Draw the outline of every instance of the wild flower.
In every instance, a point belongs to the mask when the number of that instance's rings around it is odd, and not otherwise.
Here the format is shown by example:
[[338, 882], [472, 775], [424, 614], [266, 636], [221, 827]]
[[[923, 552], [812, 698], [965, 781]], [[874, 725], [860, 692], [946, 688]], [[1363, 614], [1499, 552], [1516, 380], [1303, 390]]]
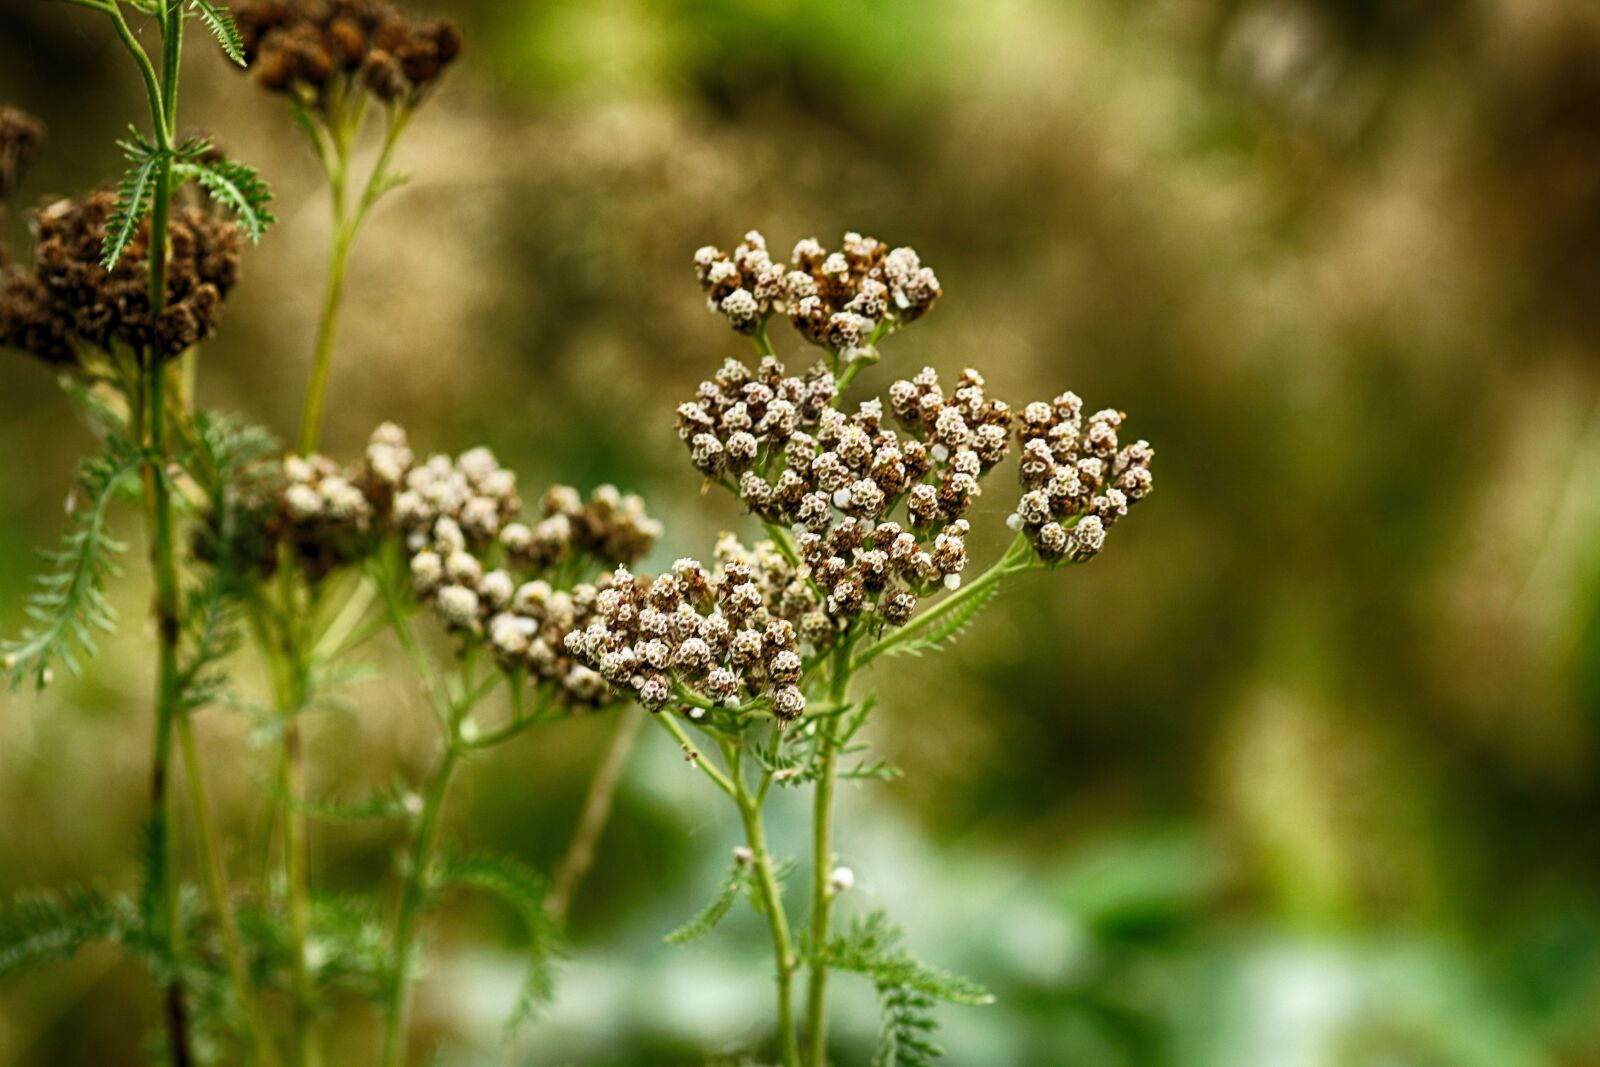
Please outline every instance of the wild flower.
[[[853, 970], [874, 981], [884, 1010], [883, 1062], [929, 1063], [939, 1052], [929, 1039], [933, 999], [984, 1003], [982, 987], [921, 964], [898, 947], [899, 933], [880, 912], [835, 935], [832, 904], [856, 884], [856, 872], [835, 862], [833, 804], [839, 778], [885, 778], [897, 773], [881, 761], [841, 762], [857, 752], [875, 698], [851, 696], [852, 681], [881, 656], [938, 650], [960, 633], [1012, 575], [1092, 558], [1102, 549], [1106, 530], [1149, 493], [1152, 451], [1145, 441], [1119, 446], [1122, 413], [1108, 409], [1083, 419], [1074, 394], [1018, 411], [991, 395], [981, 372], [966, 368], [947, 389], [933, 367], [890, 384], [886, 397], [845, 402], [846, 390], [878, 357], [877, 342], [925, 315], [943, 294], [937, 278], [915, 251], [849, 233], [836, 253], [810, 238], [797, 243], [786, 266], [774, 262], [762, 234], [751, 231], [731, 253], [706, 245], [692, 261], [710, 308], [751, 339], [760, 359], [755, 369], [731, 359], [676, 411], [676, 429], [699, 476], [735, 495], [768, 535], [751, 550], [725, 536], [713, 571], [689, 559], [653, 580], [618, 571], [596, 622], [567, 636], [568, 646], [619, 688], [631, 684], [637, 698], [682, 745], [688, 758], [739, 809], [747, 840], [721, 897], [668, 940], [700, 937], [725, 913], [741, 886], [748, 887], [771, 931], [777, 987], [777, 1047], [782, 1064], [827, 1064], [828, 978], [833, 969]], [[795, 937], [761, 815], [773, 785], [814, 787], [808, 934]], [[1021, 499], [1010, 521], [1016, 537], [1000, 559], [970, 579], [971, 509], [993, 471], [1010, 457], [1013, 429], [1020, 444]], [[813, 366], [793, 374], [776, 358], [766, 326], [778, 314], [787, 314], [803, 341], [823, 350]], [[802, 971], [808, 971], [804, 1026], [797, 1025], [791, 992]], [[722, 761], [697, 746], [685, 726], [701, 732]]]

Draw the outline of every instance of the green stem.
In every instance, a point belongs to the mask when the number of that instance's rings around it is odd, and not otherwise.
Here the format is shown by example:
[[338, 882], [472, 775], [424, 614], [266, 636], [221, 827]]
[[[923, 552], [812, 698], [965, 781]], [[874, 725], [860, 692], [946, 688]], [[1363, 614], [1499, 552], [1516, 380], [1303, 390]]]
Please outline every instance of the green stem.
[[669, 711], [653, 716], [680, 744], [691, 764], [699, 768], [739, 809], [757, 875], [757, 886], [773, 941], [777, 991], [777, 1034], [784, 1067], [799, 1067], [801, 1060], [792, 1007], [793, 976], [798, 967], [792, 936], [765, 836], [760, 810], [769, 782], [764, 780], [760, 791], [753, 797], [748, 790], [739, 767], [738, 750], [729, 742], [723, 742], [723, 752], [730, 771], [727, 775], [710, 762], [690, 738], [675, 714]]
[[341, 115], [335, 115], [332, 158], [325, 158], [332, 199], [334, 234], [326, 285], [319, 320], [312, 372], [305, 397], [299, 441], [300, 452], [307, 455], [315, 450], [320, 438], [350, 250], [359, 229], [386, 186], [394, 149], [410, 118], [410, 109], [398, 108], [391, 112], [382, 147], [353, 212], [346, 203], [352, 129]]
[[239, 1007], [245, 1018], [256, 1061], [263, 1064], [276, 1064], [279, 1058], [259, 1007], [249, 975], [238, 927], [228, 895], [229, 882], [221, 852], [218, 833], [204, 782], [198, 749], [189, 715], [180, 714], [175, 717], [175, 728], [189, 786], [190, 800], [196, 822], [197, 836], [209, 900], [217, 919], [225, 964], [239, 1000]]
[[163, 363], [153, 357], [145, 372], [145, 414], [148, 455], [145, 472], [152, 559], [156, 588], [154, 603], [158, 637], [158, 665], [155, 701], [155, 732], [150, 787], [151, 823], [151, 850], [150, 891], [161, 920], [163, 946], [172, 968], [165, 991], [165, 1015], [170, 1053], [175, 1067], [186, 1067], [194, 1061], [189, 1039], [186, 997], [177, 966], [182, 950], [182, 933], [178, 909], [176, 841], [172, 829], [173, 796], [169, 787], [174, 723], [178, 696], [178, 642], [181, 632], [171, 501], [164, 468], [166, 457]]
[[[777, 881], [761, 815], [761, 801], [749, 793], [740, 767], [738, 749], [729, 741], [723, 747], [735, 788], [735, 801], [739, 808], [757, 877], [757, 885], [772, 936], [776, 979], [777, 1016], [777, 1038], [784, 1067], [800, 1067], [800, 1051], [793, 1013], [793, 979], [798, 964], [780, 887]], [[758, 796], [764, 799], [766, 781]]]
[[410, 853], [394, 935], [392, 969], [382, 1067], [400, 1067], [403, 1061], [410, 1002], [410, 956], [427, 890], [426, 878], [437, 844], [441, 812], [453, 772], [464, 750], [452, 736], [429, 785]]
[[[834, 859], [833, 838], [833, 809], [836, 789], [839, 715], [830, 715], [819, 720], [821, 766], [814, 795], [810, 943], [814, 955], [807, 986], [806, 1028], [808, 1044], [808, 1063], [813, 1067], [824, 1067], [827, 1063], [827, 966], [820, 962], [820, 954], [831, 938], [831, 905], [834, 894], [830, 882]], [[846, 701], [852, 671], [851, 658], [853, 639], [844, 638], [836, 649], [828, 697], [830, 705], [841, 705]]]

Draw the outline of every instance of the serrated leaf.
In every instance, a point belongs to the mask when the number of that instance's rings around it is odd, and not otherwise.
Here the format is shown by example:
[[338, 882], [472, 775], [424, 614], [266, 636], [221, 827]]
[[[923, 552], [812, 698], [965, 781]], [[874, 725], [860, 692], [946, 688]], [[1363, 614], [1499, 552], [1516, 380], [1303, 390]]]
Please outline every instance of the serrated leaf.
[[966, 1005], [982, 1005], [992, 1003], [994, 997], [978, 983], [925, 963], [900, 947], [903, 932], [880, 910], [855, 920], [847, 932], [831, 940], [819, 958], [828, 966], [861, 974], [879, 984], [899, 986], [915, 990], [939, 1000]]
[[106, 224], [101, 264], [107, 271], [116, 267], [138, 230], [139, 224], [151, 209], [158, 168], [165, 154], [134, 131], [133, 140], [119, 142], [130, 165], [117, 186], [115, 207]]
[[999, 592], [999, 584], [989, 586], [938, 620], [923, 633], [912, 639], [888, 650], [889, 655], [916, 655], [943, 647], [956, 639], [969, 627], [977, 615], [995, 599]]
[[725, 917], [749, 882], [748, 865], [736, 862], [714, 899], [692, 918], [663, 938], [666, 943], [678, 945], [688, 944], [709, 934]]
[[270, 189], [253, 168], [238, 161], [224, 159], [212, 162], [178, 162], [173, 169], [179, 179], [196, 181], [216, 201], [233, 212], [237, 221], [252, 243], [258, 243], [270, 225], [278, 221], [268, 208], [273, 196]]
[[191, 7], [206, 24], [216, 38], [228, 58], [240, 66], [247, 66], [243, 43], [232, 15], [226, 6], [214, 3], [209, 0], [191, 0]]
[[872, 1067], [929, 1067], [943, 1052], [930, 1038], [938, 1025], [932, 1013], [935, 1000], [976, 1006], [992, 1003], [993, 997], [980, 984], [922, 962], [900, 946], [902, 932], [881, 910], [854, 921], [848, 931], [830, 941], [816, 959], [827, 966], [860, 974], [873, 982], [879, 995], [883, 1021], [878, 1050]]
[[118, 435], [107, 436], [103, 451], [80, 465], [77, 488], [84, 505], [75, 511], [58, 549], [43, 554], [53, 569], [35, 579], [37, 590], [27, 598], [26, 613], [33, 623], [25, 628], [18, 639], [0, 644], [0, 652], [11, 689], [16, 689], [31, 675], [39, 689], [47, 685], [51, 664], [59, 662], [75, 675], [81, 671], [78, 655], [92, 655], [96, 649], [95, 633], [112, 631], [117, 616], [105, 592], [107, 578], [120, 573], [115, 557], [127, 547], [109, 536], [107, 525], [108, 508], [123, 485], [139, 470], [143, 458], [130, 442]]
[[479, 854], [467, 856], [446, 856], [437, 866], [433, 881], [437, 891], [453, 887], [470, 888], [499, 898], [516, 911], [527, 933], [528, 972], [507, 1029], [514, 1029], [533, 1017], [554, 996], [554, 962], [561, 956], [561, 931], [544, 907], [546, 882], [538, 872], [514, 858]]

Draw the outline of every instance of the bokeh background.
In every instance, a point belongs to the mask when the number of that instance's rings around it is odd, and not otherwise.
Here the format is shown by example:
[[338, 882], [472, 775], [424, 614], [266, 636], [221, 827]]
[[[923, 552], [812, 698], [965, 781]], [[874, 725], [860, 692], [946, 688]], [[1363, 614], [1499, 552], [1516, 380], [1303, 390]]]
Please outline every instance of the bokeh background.
[[[777, 247], [856, 229], [918, 248], [944, 281], [946, 300], [861, 381], [880, 388], [900, 371], [976, 365], [1016, 403], [1074, 388], [1094, 407], [1117, 405], [1158, 449], [1157, 491], [1090, 567], [1024, 581], [946, 656], [884, 662], [874, 741], [907, 775], [845, 791], [839, 849], [859, 875], [847, 911], [888, 906], [923, 956], [988, 983], [998, 1004], [943, 1012], [950, 1063], [964, 1067], [1578, 1067], [1600, 1061], [1600, 8], [1586, 0], [770, 0], [435, 1], [465, 26], [469, 51], [401, 149], [414, 183], [382, 205], [357, 248], [331, 408], [330, 451], [351, 453], [379, 419], [400, 419], [425, 450], [489, 444], [533, 486], [611, 481], [645, 493], [670, 530], [659, 557], [706, 552], [717, 531], [745, 524], [728, 499], [702, 495], [672, 431], [672, 407], [742, 342], [705, 311], [688, 262], [693, 248], [762, 228]], [[497, 1025], [518, 979], [515, 924], [491, 905], [465, 903], [437, 918], [422, 1014], [448, 1064], [729, 1064], [764, 1033], [769, 993], [762, 928], [744, 915], [690, 949], [659, 940], [711, 895], [738, 828], [659, 730], [645, 734], [577, 912], [557, 1004], [513, 1049], [500, 1045]], [[150, 634], [137, 567], [116, 589], [125, 624], [86, 677], [35, 695], [0, 695], [0, 892], [81, 881], [131, 885], [147, 754]], [[201, 370], [201, 399], [289, 432], [306, 376], [330, 218], [314, 164], [283, 107], [198, 45], [186, 54], [186, 114], [273, 181], [281, 223], [255, 251]], [[143, 115], [135, 76], [98, 18], [65, 5], [0, 3], [0, 96], [47, 118], [53, 134], [23, 199], [74, 192], [116, 173], [115, 135]], [[74, 463], [91, 442], [41, 368], [13, 356], [0, 368], [0, 622], [15, 631], [35, 547], [57, 536]], [[0, 986], [0, 1064], [133, 1063], [155, 1011], [143, 971], [105, 951]], [[476, 766], [452, 800], [451, 834], [546, 865], [559, 855], [611, 722], [597, 717], [548, 729]], [[434, 742], [426, 713], [394, 670], [311, 723], [313, 787], [332, 792], [424, 773]], [[262, 763], [245, 716], [212, 710], [201, 721], [238, 872], [250, 875]], [[385, 876], [394, 839], [380, 828], [343, 826], [318, 832], [313, 877], [348, 890]], [[866, 1063], [877, 1023], [869, 987], [838, 981], [842, 1063]], [[997, 481], [979, 511], [978, 554], [998, 552], [1010, 493]], [[773, 814], [778, 851], [803, 854], [803, 811], [785, 802]]]

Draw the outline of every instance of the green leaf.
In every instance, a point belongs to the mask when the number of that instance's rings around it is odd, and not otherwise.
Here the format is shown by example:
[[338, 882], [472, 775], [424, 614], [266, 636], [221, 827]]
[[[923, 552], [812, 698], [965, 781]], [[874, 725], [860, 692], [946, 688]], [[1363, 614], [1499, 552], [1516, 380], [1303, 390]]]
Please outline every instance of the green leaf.
[[932, 1014], [934, 1002], [929, 996], [901, 987], [879, 987], [880, 1009], [882, 1020], [878, 1047], [871, 1062], [871, 1067], [929, 1067], [943, 1055], [943, 1048], [931, 1039], [938, 1025]]
[[258, 243], [270, 225], [278, 220], [267, 208], [272, 199], [271, 190], [252, 167], [238, 161], [223, 159], [211, 162], [180, 162], [174, 165], [174, 174], [185, 181], [193, 180], [202, 186], [213, 199], [233, 212], [239, 224], [253, 243]]
[[51, 664], [59, 660], [75, 675], [81, 672], [79, 655], [93, 655], [96, 649], [95, 633], [112, 631], [117, 616], [105, 593], [106, 578], [120, 573], [115, 559], [127, 546], [111, 538], [106, 527], [109, 506], [121, 488], [139, 469], [143, 458], [129, 441], [119, 436], [109, 436], [101, 453], [83, 462], [78, 473], [79, 491], [87, 504], [75, 513], [58, 549], [44, 554], [53, 569], [35, 579], [38, 588], [26, 601], [26, 613], [32, 621], [18, 639], [0, 644], [5, 672], [13, 691], [30, 675], [40, 689], [48, 684]]
[[936, 622], [924, 632], [904, 643], [888, 649], [888, 654], [895, 655], [907, 654], [916, 655], [941, 648], [951, 643], [969, 627], [977, 615], [995, 599], [1001, 587], [996, 583], [986, 588]]
[[854, 921], [847, 932], [833, 939], [816, 957], [827, 966], [860, 974], [872, 981], [878, 992], [883, 1019], [879, 1049], [873, 1061], [874, 1067], [927, 1067], [943, 1053], [930, 1037], [938, 1025], [932, 1014], [935, 1000], [975, 1006], [993, 1003], [993, 997], [982, 986], [970, 980], [922, 962], [901, 947], [902, 932], [881, 910]]
[[191, 0], [191, 6], [217, 39], [228, 58], [240, 66], [247, 66], [243, 43], [232, 15], [226, 6], [213, 3], [208, 0]]
[[446, 856], [435, 870], [434, 885], [437, 890], [459, 887], [476, 890], [497, 897], [514, 909], [523, 923], [528, 939], [527, 952], [529, 969], [507, 1029], [514, 1029], [533, 1017], [541, 1006], [548, 1003], [554, 996], [554, 962], [562, 955], [560, 927], [544, 908], [545, 881], [539, 873], [514, 858], [488, 855]]
[[127, 897], [85, 888], [76, 888], [59, 893], [31, 893], [18, 896], [0, 910], [0, 977], [5, 977], [33, 964], [68, 958], [86, 945], [98, 941], [122, 941], [139, 927], [137, 910]]
[[151, 208], [159, 163], [167, 154], [146, 140], [135, 129], [132, 140], [119, 142], [130, 165], [118, 185], [115, 209], [107, 222], [103, 244], [102, 266], [108, 271], [116, 267], [137, 232], [140, 223]]
[[736, 862], [721, 887], [716, 897], [691, 919], [664, 937], [666, 943], [678, 945], [691, 943], [709, 934], [730, 911], [734, 903], [750, 881], [748, 865]]

